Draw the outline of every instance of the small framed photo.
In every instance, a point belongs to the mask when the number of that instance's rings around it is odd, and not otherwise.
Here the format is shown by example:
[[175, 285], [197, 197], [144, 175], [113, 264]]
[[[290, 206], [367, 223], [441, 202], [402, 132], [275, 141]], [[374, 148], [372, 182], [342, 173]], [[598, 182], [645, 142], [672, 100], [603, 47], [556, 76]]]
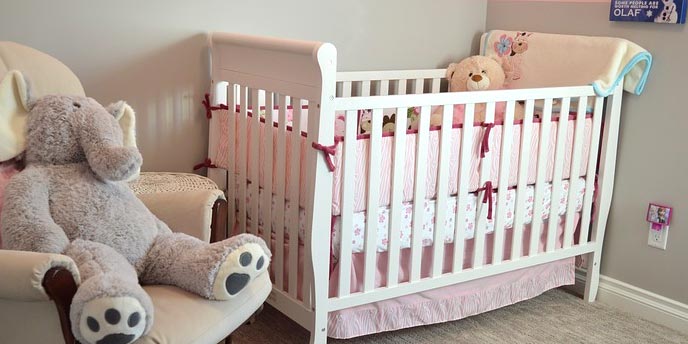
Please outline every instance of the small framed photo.
[[666, 226], [670, 225], [672, 210], [672, 208], [667, 206], [650, 203], [648, 208], [647, 217], [647, 221], [657, 225]]

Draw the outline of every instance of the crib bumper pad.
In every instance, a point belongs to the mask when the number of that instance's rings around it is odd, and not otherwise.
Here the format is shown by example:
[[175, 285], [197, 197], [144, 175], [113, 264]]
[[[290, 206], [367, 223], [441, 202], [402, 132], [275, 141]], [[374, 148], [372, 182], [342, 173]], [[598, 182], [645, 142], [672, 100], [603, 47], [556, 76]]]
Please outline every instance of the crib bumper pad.
[[570, 86], [591, 84], [598, 96], [608, 96], [623, 79], [625, 91], [638, 95], [642, 93], [652, 64], [652, 55], [637, 44], [620, 38], [551, 34], [545, 33], [493, 30], [483, 34], [481, 41], [481, 54], [495, 58], [501, 63], [507, 73], [508, 88], [525, 88]]
[[[489, 205], [483, 203], [482, 193], [469, 193], [466, 204], [464, 237], [469, 240], [474, 237], [477, 215], [486, 216], [486, 233], [494, 232], [496, 217], [489, 218], [486, 209]], [[423, 204], [422, 227], [421, 233], [423, 247], [432, 245], [434, 236], [436, 205], [436, 199], [425, 199]], [[376, 245], [377, 252], [383, 252], [387, 251], [390, 217], [390, 207], [379, 207], [375, 215], [377, 218], [376, 233], [377, 240]], [[352, 253], [365, 252], [364, 244], [367, 212], [355, 212], [352, 217]], [[411, 234], [413, 230], [413, 202], [402, 203], [401, 216], [401, 227], [399, 231], [401, 249], [411, 247]], [[493, 195], [491, 203], [495, 215], [501, 213], [504, 217], [504, 229], [513, 228], [515, 217], [515, 204], [518, 191], [512, 188], [507, 191], [505, 207], [507, 211], [501, 211], [497, 206], [497, 192]], [[437, 224], [446, 229], [443, 238], [446, 243], [452, 243], [454, 239], [454, 232], [457, 210], [457, 196], [448, 197], [446, 204], [446, 218]], [[525, 196], [526, 205], [524, 213], [524, 225], [532, 224], [535, 194], [534, 185], [528, 185], [525, 190]], [[557, 213], [560, 217], [566, 213], [570, 183], [565, 179], [560, 185], [559, 197], [554, 204], [558, 205]], [[332, 252], [335, 257], [339, 255], [341, 239], [341, 216], [334, 217], [332, 229]], [[544, 191], [543, 209], [540, 216], [543, 220], [549, 218], [552, 202], [552, 184], [548, 183]], [[585, 190], [585, 178], [580, 178], [574, 183], [576, 199], [576, 212], [581, 211]], [[303, 241], [306, 225], [306, 216], [304, 208], [299, 208], [299, 242]], [[259, 205], [258, 231], [262, 232], [265, 227], [263, 212]], [[285, 234], [288, 239], [288, 228], [293, 226], [294, 218], [287, 216], [285, 220]], [[247, 188], [245, 204], [250, 204], [253, 197], [251, 188]], [[289, 214], [293, 206], [292, 202], [286, 200], [284, 213]], [[277, 197], [273, 196], [272, 201], [272, 214], [277, 213], [276, 204]], [[252, 220], [247, 209], [247, 225], [251, 226]], [[262, 200], [264, 190], [259, 188], [259, 199]], [[273, 231], [276, 225], [273, 221], [272, 225]]]

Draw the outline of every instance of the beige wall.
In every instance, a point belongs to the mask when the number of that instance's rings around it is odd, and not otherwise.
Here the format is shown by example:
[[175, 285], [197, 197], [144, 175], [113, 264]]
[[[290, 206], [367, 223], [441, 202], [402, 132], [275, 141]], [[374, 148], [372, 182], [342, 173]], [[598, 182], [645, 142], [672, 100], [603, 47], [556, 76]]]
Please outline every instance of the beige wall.
[[194, 163], [204, 160], [207, 150], [207, 123], [200, 106], [201, 96], [207, 91], [208, 79], [205, 31], [225, 31], [334, 42], [338, 49], [341, 70], [368, 69], [437, 68], [477, 50], [476, 39], [484, 28], [486, 2], [482, 0], [438, 0], [430, 2], [419, 0], [407, 0], [402, 3], [394, 0], [374, 1], [359, 0], [341, 1], [299, 0], [291, 1], [250, 1], [216, 0], [209, 1], [161, 0], [142, 1], [136, 0], [102, 1], [76, 0], [49, 1], [35, 0], [0, 0], [0, 40], [12, 40], [44, 51], [63, 61], [80, 77], [88, 94], [104, 103], [124, 98], [137, 110], [139, 143], [144, 159], [144, 170], [189, 171]]
[[[488, 2], [486, 29], [503, 29], [621, 37], [634, 41], [650, 51], [654, 57], [654, 65], [643, 96], [625, 95], [623, 107], [615, 188], [605, 241], [602, 265], [602, 274], [688, 304], [688, 219], [685, 215], [688, 208], [688, 166], [686, 143], [688, 120], [686, 85], [687, 80], [688, 30], [685, 25], [664, 25], [649, 23], [621, 23], [608, 21], [609, 3], [593, 4], [526, 2]], [[667, 203], [675, 208], [667, 250], [663, 251], [647, 246], [648, 223], [643, 220], [649, 202]]]

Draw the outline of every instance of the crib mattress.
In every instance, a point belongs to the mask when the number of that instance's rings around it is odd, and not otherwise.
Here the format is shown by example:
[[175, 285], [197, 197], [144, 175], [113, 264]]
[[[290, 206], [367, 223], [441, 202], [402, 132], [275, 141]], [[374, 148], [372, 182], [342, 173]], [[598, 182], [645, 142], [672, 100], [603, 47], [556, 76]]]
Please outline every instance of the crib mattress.
[[[353, 212], [360, 212], [367, 209], [367, 187], [369, 139], [361, 136], [355, 141], [356, 157], [354, 184]], [[394, 136], [384, 136], [381, 141], [382, 158], [380, 162], [381, 171], [379, 201], [381, 207], [389, 206], [391, 198], [391, 185], [393, 166]], [[427, 151], [426, 199], [434, 199], [436, 195], [439, 158], [439, 148], [440, 131], [435, 128], [430, 131], [428, 147], [438, 147]], [[407, 134], [404, 165], [403, 198], [406, 203], [414, 200], [414, 177], [417, 134]], [[333, 177], [332, 215], [340, 215], [343, 184], [343, 143], [338, 141], [333, 159], [335, 167]], [[461, 149], [462, 128], [456, 127], [451, 130], [451, 150], [449, 154], [449, 194], [456, 195], [458, 187], [459, 153]], [[273, 185], [284, 185], [284, 181], [278, 182], [278, 170], [284, 171], [287, 180], [294, 180], [291, 176], [292, 164], [292, 140], [297, 136], [287, 130], [286, 167], [280, 168], [277, 163], [278, 151], [277, 128], [272, 128], [273, 141], [272, 170]], [[481, 187], [480, 183], [479, 167], [481, 162], [480, 149], [485, 129], [481, 127], [475, 127], [472, 143], [469, 189], [474, 191]], [[492, 156], [489, 180], [497, 187], [498, 173], [501, 157], [502, 125], [497, 125], [489, 132], [489, 148]], [[540, 122], [534, 122], [530, 140], [525, 140], [529, 147], [526, 151], [530, 154], [530, 163], [528, 167], [528, 184], [535, 183], [540, 131]], [[509, 182], [509, 186], [515, 186], [517, 182], [521, 142], [521, 124], [515, 124], [511, 148]], [[569, 117], [563, 161], [563, 178], [568, 179], [570, 175], [575, 121]], [[558, 124], [558, 120], [552, 122], [549, 137], [546, 180], [551, 182], [554, 168]], [[580, 170], [573, 172], [577, 176], [586, 176], [592, 125], [592, 118], [585, 118], [584, 141]], [[226, 142], [221, 142], [214, 161], [220, 167], [226, 168], [227, 155], [234, 157], [240, 156], [238, 151], [229, 154]], [[259, 166], [267, 164], [264, 152], [265, 132], [266, 124], [260, 123]], [[248, 128], [247, 166], [252, 166], [252, 155], [251, 138], [256, 131], [254, 121], [249, 121]], [[305, 151], [314, 149], [307, 146], [304, 135], [297, 135], [301, 141], [299, 166], [308, 166], [305, 162]], [[300, 195], [304, 195], [306, 188], [306, 178], [304, 169], [300, 169]], [[265, 174], [261, 167], [259, 174], [260, 186], [264, 186]], [[227, 132], [228, 120], [222, 120], [221, 132]], [[299, 205], [305, 208], [305, 198], [300, 196]], [[229, 112], [225, 109], [218, 114], [227, 118]], [[236, 148], [240, 138], [235, 137]], [[240, 116], [233, 116], [238, 121]]]
[[[470, 193], [467, 200], [465, 222], [465, 239], [473, 239], [476, 225], [477, 212], [482, 212], [481, 216], [487, 216], [487, 206], [480, 202], [477, 193]], [[380, 207], [375, 215], [377, 219], [376, 224], [376, 252], [386, 252], [388, 245], [388, 234], [390, 218], [390, 207]], [[436, 200], [424, 200], [423, 207], [422, 246], [432, 246], [434, 238], [434, 229], [435, 213], [437, 209]], [[365, 229], [367, 216], [367, 212], [358, 212], [353, 214], [352, 241], [352, 253], [365, 252]], [[411, 237], [413, 222], [413, 202], [407, 202], [402, 205], [401, 215], [400, 243], [401, 249], [411, 247]], [[452, 243], [454, 239], [454, 231], [456, 218], [457, 196], [447, 198], [445, 206], [447, 216], [443, 223], [444, 232], [443, 239], [445, 243]], [[513, 227], [517, 189], [509, 189], [506, 196], [505, 229]], [[339, 216], [334, 219], [331, 234], [332, 252], [335, 257], [339, 257], [342, 227], [342, 220]], [[530, 185], [525, 188], [526, 206], [524, 225], [531, 224], [533, 217], [534, 197], [535, 187]], [[566, 180], [561, 183], [560, 197], [554, 203], [559, 206], [557, 212], [560, 217], [566, 213], [570, 183]], [[574, 183], [576, 199], [576, 213], [582, 209], [583, 197], [585, 193], [585, 178], [580, 178]], [[546, 220], [549, 216], [552, 202], [552, 185], [547, 182], [544, 194], [544, 205], [541, 217]], [[299, 208], [299, 240], [303, 241], [306, 224], [305, 209]], [[486, 228], [486, 234], [494, 231], [495, 217], [491, 219], [487, 219]], [[497, 193], [495, 193], [492, 202], [495, 215], [501, 212], [497, 205]], [[258, 228], [261, 233], [264, 227], [262, 212], [259, 208], [259, 217]], [[287, 201], [285, 205], [285, 212], [289, 213], [292, 208], [291, 202]], [[272, 214], [276, 213], [276, 197], [273, 197], [272, 208]], [[285, 230], [292, 224], [292, 219], [287, 216]], [[252, 193], [248, 190], [246, 204], [250, 204]], [[262, 200], [263, 189], [259, 189], [259, 193]], [[250, 222], [250, 214], [246, 214]], [[276, 226], [273, 221], [272, 228]]]

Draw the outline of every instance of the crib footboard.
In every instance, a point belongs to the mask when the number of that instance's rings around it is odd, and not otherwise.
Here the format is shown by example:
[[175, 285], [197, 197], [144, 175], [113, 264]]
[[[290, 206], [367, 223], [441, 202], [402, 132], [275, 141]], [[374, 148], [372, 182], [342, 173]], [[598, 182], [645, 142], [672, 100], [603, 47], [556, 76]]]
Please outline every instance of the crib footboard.
[[[346, 113], [346, 133], [342, 143], [341, 220], [340, 248], [338, 258], [339, 279], [336, 296], [329, 298], [329, 310], [336, 310], [436, 288], [589, 253], [591, 275], [586, 294], [588, 300], [594, 299], [595, 282], [612, 188], [621, 93], [618, 87], [607, 103], [607, 119], [603, 135], [602, 126], [605, 98], [597, 96], [590, 86], [463, 93], [417, 94], [402, 96], [355, 97], [336, 98], [335, 109]], [[356, 194], [356, 161], [361, 159], [357, 150], [355, 124], [359, 113], [364, 110], [372, 112], [366, 161], [367, 165], [366, 216], [363, 254], [365, 258], [362, 287], [351, 283], [352, 227]], [[390, 108], [397, 114], [405, 114], [411, 106], [419, 115], [418, 128], [412, 131], [407, 130], [404, 116], [398, 116], [392, 139], [383, 135], [383, 118]], [[379, 231], [377, 214], [384, 197], [380, 197], [381, 174], [390, 185], [388, 233]], [[383, 140], [394, 141], [392, 174], [386, 174], [381, 168]], [[407, 234], [401, 233], [403, 214], [402, 209], [413, 212], [409, 243], [405, 246], [400, 243]], [[458, 128], [450, 122], [455, 104], [465, 105], [464, 124]], [[427, 194], [432, 194], [436, 208], [430, 226], [425, 219]], [[403, 166], [409, 155], [405, 141], [413, 139], [415, 163], [411, 171]], [[412, 173], [413, 203], [410, 208], [405, 197], [408, 173]], [[501, 147], [490, 147], [490, 130], [498, 130], [501, 135]], [[431, 113], [443, 112], [441, 127], [430, 128]], [[495, 123], [495, 110], [500, 102], [506, 103], [503, 121]], [[456, 154], [458, 163], [455, 181], [451, 180], [450, 154]], [[381, 250], [386, 261], [386, 276], [377, 276]], [[485, 112], [485, 123], [472, 124], [478, 108]], [[525, 111], [523, 120], [514, 121], [515, 110], [522, 103]], [[479, 177], [478, 188], [471, 187], [471, 175], [476, 166]], [[452, 215], [445, 205], [449, 197], [457, 198]], [[436, 176], [428, 177], [430, 161], [436, 163]], [[478, 208], [470, 221], [464, 222], [472, 205]], [[515, 200], [509, 209], [508, 200], [510, 189], [515, 189]], [[445, 219], [453, 215], [454, 228], [448, 228]], [[578, 178], [583, 178], [584, 188], [573, 187]], [[520, 135], [521, 145], [512, 145], [514, 135]], [[437, 146], [429, 145], [432, 131], [436, 137]], [[516, 146], [519, 150], [516, 162], [510, 158]], [[451, 194], [450, 183], [457, 183], [457, 194]], [[518, 177], [513, 186], [508, 181], [515, 171]], [[540, 137], [535, 147], [530, 140], [535, 133]], [[560, 199], [569, 201], [558, 207], [551, 204]], [[534, 170], [536, 180], [529, 182], [529, 170]], [[477, 194], [478, 203], [470, 204], [471, 194]], [[466, 222], [476, 225], [473, 231], [466, 230]], [[432, 180], [432, 192], [427, 191], [427, 180]], [[378, 236], [382, 233], [387, 239], [381, 245]], [[471, 160], [477, 155], [481, 156], [478, 165]], [[422, 251], [433, 250], [430, 259]], [[476, 136], [480, 142], [477, 151], [474, 144]], [[400, 260], [403, 245], [404, 253], [408, 259]], [[460, 151], [452, 147], [460, 140]], [[598, 171], [598, 152], [602, 152]], [[529, 162], [533, 148], [535, 159]], [[541, 106], [535, 119], [536, 105]], [[534, 189], [533, 195], [527, 192], [529, 187]], [[586, 136], [586, 120], [590, 128]], [[432, 233], [428, 240], [428, 226]]]
[[[327, 316], [330, 312], [521, 269], [579, 255], [588, 255], [588, 276], [585, 299], [595, 300], [604, 231], [612, 195], [622, 91], [619, 85], [609, 97], [597, 96], [591, 86], [453, 93], [441, 92], [444, 70], [336, 73], [336, 50], [329, 44], [214, 33], [211, 38], [213, 62], [214, 103], [227, 105], [227, 116], [214, 116], [210, 127], [226, 129], [228, 140], [225, 180], [230, 202], [229, 221], [237, 232], [247, 232], [262, 236], [271, 245], [273, 256], [270, 271], [274, 286], [268, 302], [311, 332], [311, 342], [325, 343], [327, 334]], [[361, 135], [361, 113], [369, 113], [369, 131]], [[384, 126], [394, 112], [394, 129]], [[355, 235], [363, 238], [359, 248], [353, 245]], [[455, 123], [457, 109], [461, 109], [462, 123]], [[364, 264], [355, 268], [354, 256]], [[473, 122], [479, 113], [485, 122]], [[382, 212], [388, 220], [380, 226]], [[434, 207], [428, 216], [428, 203]], [[340, 125], [335, 136], [335, 121]]]

